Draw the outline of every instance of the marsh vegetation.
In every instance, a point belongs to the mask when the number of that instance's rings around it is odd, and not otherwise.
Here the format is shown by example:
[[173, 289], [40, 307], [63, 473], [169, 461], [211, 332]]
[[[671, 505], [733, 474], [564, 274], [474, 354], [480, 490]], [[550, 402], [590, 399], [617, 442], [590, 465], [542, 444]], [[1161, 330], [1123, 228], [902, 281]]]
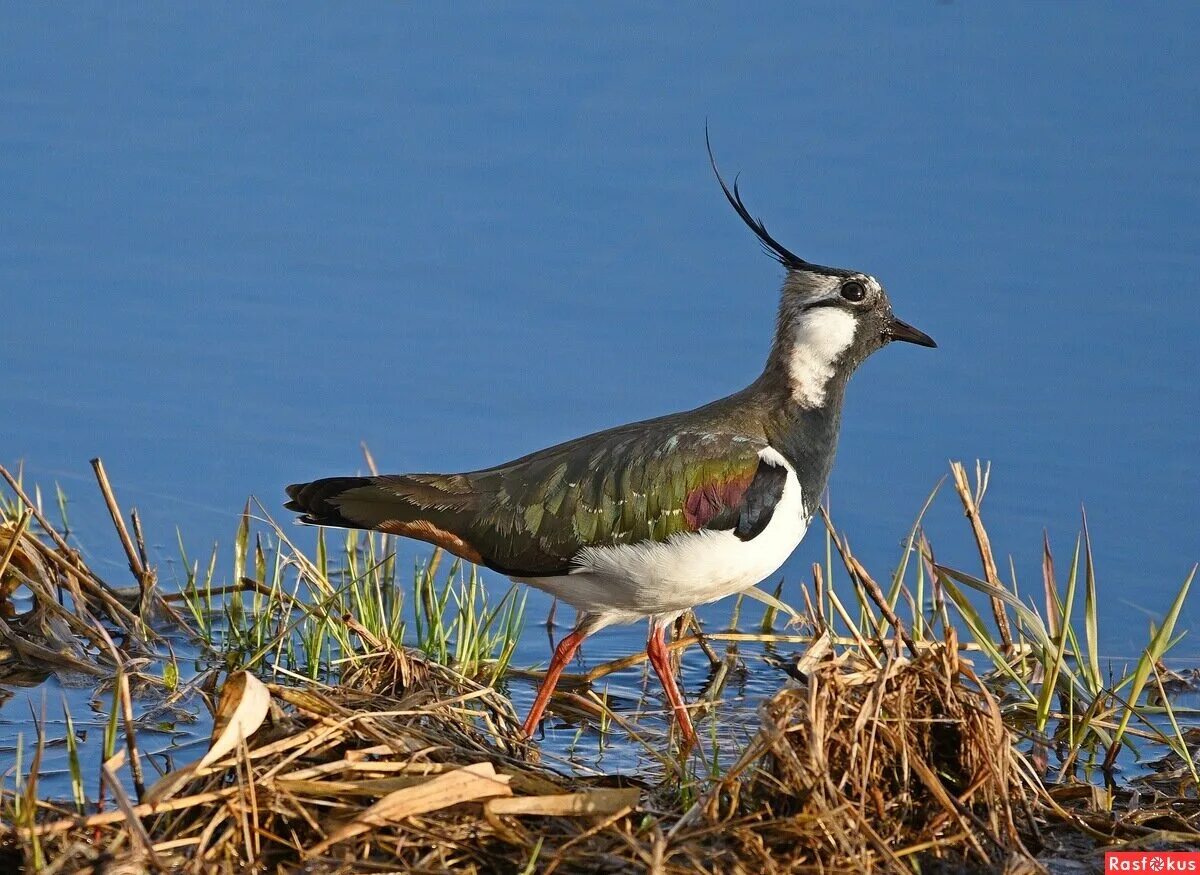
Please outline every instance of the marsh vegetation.
[[[0, 670], [7, 685], [53, 673], [88, 687], [103, 721], [102, 738], [82, 749], [76, 724], [91, 718], [47, 700], [13, 736], [0, 790], [6, 860], [46, 872], [269, 871], [544, 872], [611, 871], [683, 872], [912, 871], [939, 865], [1036, 871], [1113, 844], [1200, 844], [1200, 782], [1194, 757], [1200, 734], [1194, 713], [1177, 702], [1193, 678], [1171, 666], [1191, 574], [1148, 630], [1138, 659], [1110, 660], [1100, 649], [1098, 582], [1086, 520], [1065, 561], [1044, 544], [1040, 586], [1024, 593], [998, 560], [983, 522], [988, 470], [953, 465], [944, 496], [935, 490], [908, 532], [890, 575], [872, 575], [825, 514], [827, 550], [790, 606], [776, 589], [750, 623], [739, 598], [724, 630], [681, 621], [672, 648], [709, 661], [709, 682], [693, 702], [703, 742], [697, 750], [681, 752], [656, 701], [611, 693], [609, 679], [638, 669], [644, 656], [619, 658], [569, 677], [551, 707], [572, 738], [563, 750], [523, 739], [509, 693], [539, 678], [537, 669], [512, 664], [517, 637], [531, 628], [522, 591], [488, 589], [478, 570], [435, 552], [415, 568], [401, 568], [388, 536], [328, 530], [307, 553], [256, 503], [247, 503], [232, 541], [232, 565], [218, 548], [200, 558], [179, 543], [178, 581], [162, 581], [150, 562], [137, 513], [125, 517], [98, 461], [93, 466], [131, 572], [130, 586], [118, 587], [94, 573], [68, 539], [67, 501], [56, 491], [59, 523], [51, 523], [40, 492], [9, 472], [0, 522]], [[924, 512], [935, 499], [960, 502], [979, 555], [978, 572], [942, 565], [922, 525]], [[730, 681], [749, 659], [777, 671], [779, 691], [762, 702], [741, 703]], [[199, 714], [211, 718], [211, 733], [194, 751], [161, 744], [161, 727]], [[65, 773], [48, 778], [44, 764], [51, 748], [65, 753]], [[183, 641], [198, 657], [178, 656]]]

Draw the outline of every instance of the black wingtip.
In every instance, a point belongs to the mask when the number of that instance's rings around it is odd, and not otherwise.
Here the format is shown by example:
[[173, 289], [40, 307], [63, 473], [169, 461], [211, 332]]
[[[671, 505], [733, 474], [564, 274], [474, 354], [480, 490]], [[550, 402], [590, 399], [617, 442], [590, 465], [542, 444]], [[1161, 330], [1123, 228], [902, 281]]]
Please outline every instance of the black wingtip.
[[752, 216], [742, 199], [738, 187], [738, 176], [735, 177], [732, 189], [727, 185], [718, 168], [711, 145], [707, 122], [705, 128], [705, 138], [710, 164], [727, 200], [743, 221], [755, 234], [764, 250], [773, 258], [789, 269], [800, 269], [810, 266], [808, 262], [793, 253], [773, 238], [767, 230], [762, 220]]
[[302, 490], [310, 484], [307, 483], [298, 483], [285, 486], [285, 491], [290, 500], [286, 502], [283, 506], [286, 510], [303, 513], [308, 510], [301, 501]]
[[290, 500], [283, 505], [286, 509], [301, 514], [298, 521], [306, 524], [345, 528], [353, 528], [360, 527], [352, 521], [342, 516], [337, 505], [331, 501], [346, 490], [370, 484], [369, 478], [351, 477], [336, 477], [289, 485], [284, 489]]

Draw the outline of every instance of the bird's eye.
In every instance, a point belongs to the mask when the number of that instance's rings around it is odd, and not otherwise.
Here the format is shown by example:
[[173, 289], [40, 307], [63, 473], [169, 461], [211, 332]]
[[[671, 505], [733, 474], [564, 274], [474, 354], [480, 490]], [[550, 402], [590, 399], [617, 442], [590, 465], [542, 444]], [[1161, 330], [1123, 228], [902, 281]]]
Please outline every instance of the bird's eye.
[[841, 288], [841, 296], [846, 300], [852, 302], [861, 302], [866, 296], [866, 291], [863, 285], [856, 281], [851, 281], [844, 284]]

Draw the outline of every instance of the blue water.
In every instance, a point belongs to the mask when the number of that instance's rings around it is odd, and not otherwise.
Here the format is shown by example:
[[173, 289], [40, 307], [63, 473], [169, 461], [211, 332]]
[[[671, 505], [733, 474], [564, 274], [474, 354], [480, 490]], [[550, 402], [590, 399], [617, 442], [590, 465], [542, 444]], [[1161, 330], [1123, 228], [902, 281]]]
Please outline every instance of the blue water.
[[[47, 487], [58, 480], [71, 496], [71, 521], [98, 570], [117, 580], [127, 572], [90, 478], [87, 459], [103, 456], [122, 502], [138, 506], [159, 559], [173, 557], [176, 525], [195, 554], [231, 537], [247, 493], [277, 507], [283, 483], [362, 470], [361, 440], [387, 470], [471, 470], [605, 426], [700, 404], [753, 379], [766, 355], [781, 274], [723, 202], [703, 152], [706, 121], [720, 161], [783, 243], [810, 260], [871, 271], [887, 285], [899, 315], [936, 337], [939, 350], [892, 346], [870, 361], [852, 383], [830, 501], [865, 564], [885, 575], [913, 516], [950, 458], [992, 460], [994, 480], [983, 510], [999, 554], [1012, 557], [1026, 592], [1036, 588], [1043, 527], [1065, 560], [1086, 502], [1100, 577], [1102, 638], [1109, 654], [1132, 657], [1200, 552], [1198, 528], [1200, 269], [1200, 77], [1194, 68], [1200, 10], [1195, 4], [782, 4], [711, 11], [555, 4], [529, 12], [488, 4], [249, 7], [11, 6], [0, 23], [0, 353], [0, 460]], [[977, 562], [953, 494], [946, 492], [927, 520], [940, 560], [973, 569]], [[644, 629], [610, 630], [588, 653], [592, 661], [638, 648]], [[784, 569], [790, 596], [824, 545], [810, 537]], [[526, 665], [545, 660], [549, 646], [538, 628], [517, 656]], [[1186, 630], [1200, 619], [1194, 602], [1180, 620]]]

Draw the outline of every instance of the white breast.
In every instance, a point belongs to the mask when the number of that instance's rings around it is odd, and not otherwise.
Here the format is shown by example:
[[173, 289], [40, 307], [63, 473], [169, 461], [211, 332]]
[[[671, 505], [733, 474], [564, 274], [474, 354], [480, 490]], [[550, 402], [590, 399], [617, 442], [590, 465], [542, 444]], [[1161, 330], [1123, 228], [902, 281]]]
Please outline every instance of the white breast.
[[605, 615], [605, 622], [627, 622], [649, 615], [672, 615], [700, 604], [714, 601], [757, 584], [778, 570], [804, 536], [807, 527], [799, 482], [793, 469], [780, 453], [768, 447], [760, 452], [760, 458], [770, 464], [788, 469], [783, 492], [767, 527], [751, 540], [742, 541], [731, 531], [704, 530], [677, 534], [665, 542], [586, 548], [575, 557], [576, 569], [564, 576], [526, 579], [522, 581], [552, 594], [582, 611]]

